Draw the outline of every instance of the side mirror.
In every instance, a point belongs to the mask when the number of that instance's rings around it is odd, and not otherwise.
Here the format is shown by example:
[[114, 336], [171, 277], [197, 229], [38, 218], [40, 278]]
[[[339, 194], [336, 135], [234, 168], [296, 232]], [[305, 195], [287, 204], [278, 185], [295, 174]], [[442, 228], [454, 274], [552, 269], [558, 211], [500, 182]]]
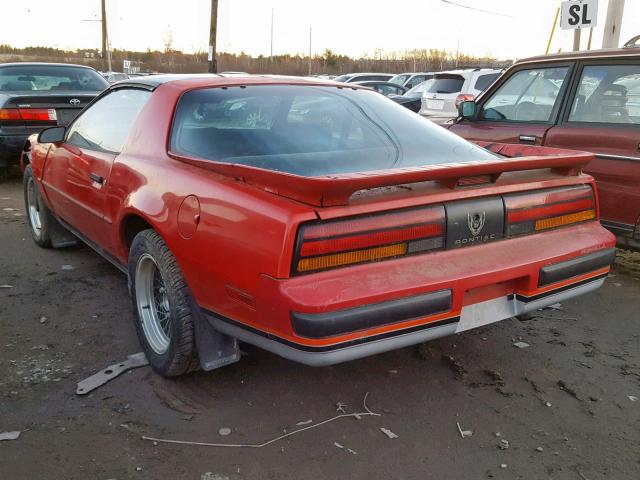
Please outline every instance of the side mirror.
[[458, 110], [460, 118], [467, 119], [473, 118], [476, 116], [478, 109], [478, 105], [473, 101], [464, 101], [460, 103]]
[[52, 127], [42, 130], [38, 136], [38, 143], [60, 143], [64, 141], [66, 131], [66, 127], [60, 126]]

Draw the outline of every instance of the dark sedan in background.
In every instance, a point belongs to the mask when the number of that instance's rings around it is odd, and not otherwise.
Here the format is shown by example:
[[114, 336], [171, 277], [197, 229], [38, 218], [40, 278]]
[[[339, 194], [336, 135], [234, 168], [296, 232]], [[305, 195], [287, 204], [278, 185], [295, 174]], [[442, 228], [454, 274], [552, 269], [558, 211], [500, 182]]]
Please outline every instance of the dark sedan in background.
[[404, 94], [396, 96], [390, 96], [390, 98], [406, 108], [416, 113], [418, 113], [421, 107], [421, 101], [423, 92], [432, 84], [431, 80], [427, 80], [422, 82], [405, 92]]
[[0, 179], [5, 176], [12, 165], [18, 164], [20, 153], [29, 135], [36, 133], [47, 127], [59, 125], [65, 126], [96, 96], [110, 84], [94, 69], [86, 66], [48, 63], [0, 63]]

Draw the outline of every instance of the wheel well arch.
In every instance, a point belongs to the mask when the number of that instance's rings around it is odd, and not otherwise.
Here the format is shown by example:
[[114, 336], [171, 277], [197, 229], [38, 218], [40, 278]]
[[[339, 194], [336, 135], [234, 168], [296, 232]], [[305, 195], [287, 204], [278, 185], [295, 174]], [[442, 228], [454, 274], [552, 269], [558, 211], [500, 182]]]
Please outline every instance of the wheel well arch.
[[30, 159], [31, 149], [31, 142], [28, 138], [24, 144], [20, 153], [20, 157], [21, 167], [22, 171], [30, 163], [31, 157]]
[[143, 217], [137, 214], [132, 213], [124, 217], [121, 223], [121, 237], [126, 250], [129, 251], [132, 243], [137, 234], [144, 230], [150, 229], [155, 230], [153, 226]]

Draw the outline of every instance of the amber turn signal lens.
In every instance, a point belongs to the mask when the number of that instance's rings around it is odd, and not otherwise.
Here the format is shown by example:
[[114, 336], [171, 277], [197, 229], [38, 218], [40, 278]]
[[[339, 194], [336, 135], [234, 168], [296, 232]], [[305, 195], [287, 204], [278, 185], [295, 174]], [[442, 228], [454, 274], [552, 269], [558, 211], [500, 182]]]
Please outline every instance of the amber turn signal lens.
[[320, 256], [302, 259], [298, 262], [298, 271], [301, 272], [324, 269], [339, 266], [376, 260], [395, 256], [404, 255], [407, 251], [407, 246], [404, 242], [403, 244], [397, 244], [343, 253]]
[[591, 209], [571, 214], [538, 220], [535, 222], [535, 231], [553, 228], [574, 223], [595, 219], [595, 211]]

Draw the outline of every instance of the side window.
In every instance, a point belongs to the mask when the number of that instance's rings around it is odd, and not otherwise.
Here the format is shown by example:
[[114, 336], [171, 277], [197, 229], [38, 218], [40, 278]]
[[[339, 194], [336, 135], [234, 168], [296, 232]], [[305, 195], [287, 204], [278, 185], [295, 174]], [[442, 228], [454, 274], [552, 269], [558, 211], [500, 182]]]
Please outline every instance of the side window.
[[120, 89], [106, 95], [81, 114], [69, 129], [66, 142], [90, 150], [119, 153], [122, 149], [131, 128], [142, 108], [150, 96], [152, 92], [136, 89]]
[[546, 122], [550, 121], [568, 72], [568, 67], [552, 67], [518, 71], [510, 76], [484, 104], [479, 117], [486, 120], [501, 120], [531, 122]]
[[582, 73], [578, 89], [570, 111], [569, 121], [574, 122], [622, 124], [633, 124], [640, 125], [640, 64], [632, 65], [609, 65], [585, 66]]

